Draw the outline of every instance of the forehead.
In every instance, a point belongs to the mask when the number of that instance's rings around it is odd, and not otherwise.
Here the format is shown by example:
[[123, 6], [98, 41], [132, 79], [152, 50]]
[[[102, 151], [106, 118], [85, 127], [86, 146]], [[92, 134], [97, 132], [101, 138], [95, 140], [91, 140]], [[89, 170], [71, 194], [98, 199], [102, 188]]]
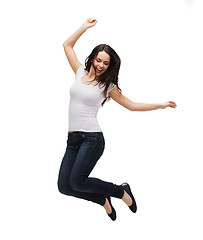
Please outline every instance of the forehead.
[[98, 51], [97, 58], [99, 58], [103, 61], [110, 61], [110, 55], [108, 54], [104, 51], [100, 51], [99, 53]]

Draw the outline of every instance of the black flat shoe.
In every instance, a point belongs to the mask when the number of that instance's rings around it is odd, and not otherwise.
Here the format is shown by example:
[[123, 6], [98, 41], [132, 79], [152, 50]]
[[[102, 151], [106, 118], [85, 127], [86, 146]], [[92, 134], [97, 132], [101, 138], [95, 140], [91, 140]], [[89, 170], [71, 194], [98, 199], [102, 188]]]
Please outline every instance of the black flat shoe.
[[128, 194], [131, 198], [132, 200], [132, 204], [133, 205], [129, 206], [130, 210], [134, 213], [137, 211], [137, 207], [136, 202], [132, 193], [130, 187], [128, 183], [124, 183], [120, 186], [123, 186], [124, 189]]
[[116, 220], [116, 212], [111, 203], [110, 197], [106, 197], [108, 200], [112, 210], [111, 214], [109, 214], [107, 213], [110, 218], [114, 221]]

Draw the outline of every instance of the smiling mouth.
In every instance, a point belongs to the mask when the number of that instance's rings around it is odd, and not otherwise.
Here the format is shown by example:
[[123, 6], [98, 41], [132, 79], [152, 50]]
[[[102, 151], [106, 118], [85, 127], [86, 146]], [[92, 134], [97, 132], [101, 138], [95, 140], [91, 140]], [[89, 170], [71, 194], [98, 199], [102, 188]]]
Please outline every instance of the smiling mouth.
[[100, 73], [104, 70], [102, 69], [97, 69], [96, 67], [96, 72]]

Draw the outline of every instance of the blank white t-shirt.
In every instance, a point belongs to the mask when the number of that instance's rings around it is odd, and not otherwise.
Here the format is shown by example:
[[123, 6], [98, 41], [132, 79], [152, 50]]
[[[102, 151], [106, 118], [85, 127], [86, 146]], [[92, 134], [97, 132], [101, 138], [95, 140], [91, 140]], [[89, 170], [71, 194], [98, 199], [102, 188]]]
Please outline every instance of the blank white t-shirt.
[[[70, 95], [69, 110], [69, 124], [68, 131], [73, 131], [96, 132], [100, 132], [102, 131], [98, 123], [97, 119], [97, 115], [98, 111], [101, 106], [101, 103], [105, 100], [103, 93], [104, 87], [100, 87], [98, 83], [96, 86], [83, 84], [81, 80], [82, 76], [83, 76], [89, 72], [84, 70], [84, 66], [82, 64], [78, 69], [75, 76], [75, 80], [69, 91]], [[107, 91], [107, 96], [111, 90], [116, 86], [114, 83], [111, 83]]]

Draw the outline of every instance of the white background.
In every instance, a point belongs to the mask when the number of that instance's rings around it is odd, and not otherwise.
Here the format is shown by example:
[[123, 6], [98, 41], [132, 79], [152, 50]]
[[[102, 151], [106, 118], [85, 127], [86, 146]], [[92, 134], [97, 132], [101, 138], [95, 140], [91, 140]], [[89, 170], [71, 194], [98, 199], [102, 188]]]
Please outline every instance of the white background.
[[[42, 1], [14, 1], [1, 1], [0, 7], [1, 41], [0, 47], [1, 69], [0, 101], [1, 105], [0, 161], [1, 207], [0, 211], [2, 239], [30, 239], [68, 239], [72, 236], [76, 239], [137, 239], [141, 240], [154, 239], [158, 240], [179, 239], [203, 239], [202, 226], [203, 219], [202, 170], [201, 163], [203, 159], [202, 149], [202, 115], [203, 43], [202, 29], [203, 17], [203, 3], [199, 0], [163, 0], [87, 1]], [[110, 99], [98, 113], [98, 120], [104, 134], [106, 145], [104, 153], [93, 171], [92, 176], [119, 184], [128, 181], [137, 200], [138, 212], [134, 215], [121, 200], [113, 198], [112, 202], [117, 212], [117, 220], [113, 222], [100, 205], [60, 194], [57, 189], [58, 170], [65, 150], [68, 127], [68, 114], [69, 90], [74, 80], [74, 74], [67, 61], [62, 44], [89, 16], [98, 19], [97, 25], [85, 32], [75, 45], [75, 50], [81, 64], [97, 44], [106, 43], [115, 49], [122, 61], [119, 78], [120, 87], [124, 95], [133, 101], [151, 103], [156, 102], [175, 101], [178, 107], [145, 112], [131, 112]]]

